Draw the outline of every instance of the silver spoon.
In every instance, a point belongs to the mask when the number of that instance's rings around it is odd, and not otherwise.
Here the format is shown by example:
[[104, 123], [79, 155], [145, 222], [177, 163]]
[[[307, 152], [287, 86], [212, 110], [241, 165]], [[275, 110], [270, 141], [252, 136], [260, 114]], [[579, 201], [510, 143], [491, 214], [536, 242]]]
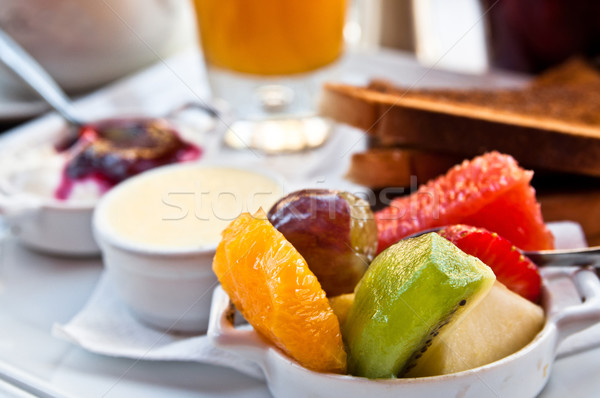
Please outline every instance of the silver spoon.
[[[595, 268], [600, 268], [600, 246], [593, 246], [593, 247], [573, 249], [562, 249], [550, 250], [530, 251], [520, 250], [521, 253], [529, 258], [537, 265], [541, 267], [570, 266], [592, 266]], [[427, 233], [440, 231], [445, 226], [441, 226], [417, 232], [402, 239], [413, 238]]]
[[71, 125], [78, 128], [84, 125], [83, 119], [77, 113], [67, 96], [47, 72], [19, 45], [7, 34], [0, 28], [0, 60], [25, 83], [30, 87], [67, 121]]
[[[90, 123], [78, 114], [67, 95], [37, 61], [6, 33], [0, 28], [0, 61], [4, 64], [18, 77], [32, 89], [67, 121], [71, 128], [68, 135], [63, 142], [56, 144], [59, 150], [67, 149], [76, 141], [82, 128], [86, 126], [92, 126], [101, 136], [103, 131], [98, 131], [103, 126], [107, 129], [115, 130], [115, 122], [121, 134], [136, 134], [136, 131], [126, 131], [121, 120], [111, 119]], [[209, 104], [189, 103], [177, 111], [189, 108], [198, 109], [204, 112], [214, 119], [219, 118], [219, 112]], [[165, 123], [156, 124], [157, 118], [135, 118], [140, 121], [142, 126], [161, 126]], [[176, 111], [170, 113], [167, 117], [172, 116]]]

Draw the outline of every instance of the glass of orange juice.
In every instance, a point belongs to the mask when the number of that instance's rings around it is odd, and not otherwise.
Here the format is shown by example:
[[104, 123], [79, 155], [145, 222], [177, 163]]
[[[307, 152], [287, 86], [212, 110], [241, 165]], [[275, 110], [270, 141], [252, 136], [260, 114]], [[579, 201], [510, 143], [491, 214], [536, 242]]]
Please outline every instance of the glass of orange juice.
[[271, 152], [293, 151], [320, 145], [326, 138], [330, 127], [328, 122], [315, 116], [315, 111], [321, 84], [335, 69], [335, 62], [343, 52], [343, 32], [347, 0], [194, 0], [201, 45], [205, 60], [210, 84], [214, 96], [225, 101], [233, 111], [235, 118], [225, 136], [226, 142], [235, 147], [251, 147]]

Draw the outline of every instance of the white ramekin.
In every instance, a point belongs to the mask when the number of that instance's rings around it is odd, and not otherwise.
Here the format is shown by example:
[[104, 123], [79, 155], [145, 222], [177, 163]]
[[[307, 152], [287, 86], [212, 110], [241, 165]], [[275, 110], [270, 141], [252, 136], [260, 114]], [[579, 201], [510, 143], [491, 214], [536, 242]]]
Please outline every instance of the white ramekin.
[[211, 268], [216, 247], [212, 247], [201, 250], [178, 253], [172, 252], [168, 253], [121, 246], [116, 241], [107, 239], [98, 233], [104, 264], [120, 298], [136, 318], [144, 323], [159, 329], [171, 332], [187, 332], [191, 333], [202, 332], [206, 330], [209, 316], [212, 290], [219, 283]]
[[516, 353], [488, 365], [454, 374], [424, 378], [384, 379], [374, 380], [358, 377], [319, 373], [308, 370], [263, 340], [254, 330], [237, 330], [231, 323], [234, 309], [227, 295], [220, 287], [215, 290], [208, 335], [216, 346], [257, 363], [262, 369], [269, 388], [274, 397], [298, 398], [303, 397], [371, 397], [386, 398], [409, 397], [413, 398], [448, 397], [474, 398], [491, 397], [531, 398], [538, 394], [548, 381], [558, 345], [568, 336], [600, 321], [600, 283], [594, 271], [578, 268], [558, 269], [545, 273], [546, 278], [569, 278], [582, 297], [582, 303], [563, 309], [558, 309], [556, 298], [545, 282], [543, 303], [546, 315], [546, 322], [544, 327], [531, 343]]
[[[164, 166], [131, 178], [117, 186], [103, 196], [96, 207], [92, 221], [94, 234], [101, 248], [104, 264], [120, 298], [128, 307], [134, 316], [144, 323], [163, 330], [176, 332], [197, 333], [206, 331], [210, 312], [212, 293], [218, 282], [212, 270], [212, 262], [217, 245], [193, 249], [159, 248], [149, 245], [133, 244], [118, 237], [108, 227], [103, 215], [106, 207], [119, 192], [140, 179], [150, 179], [156, 175], [184, 168], [201, 168], [224, 167], [217, 164], [189, 163]], [[285, 181], [278, 175], [272, 172], [253, 167], [234, 167], [226, 166], [226, 168], [253, 172], [267, 177], [280, 186], [282, 194], [285, 189]]]

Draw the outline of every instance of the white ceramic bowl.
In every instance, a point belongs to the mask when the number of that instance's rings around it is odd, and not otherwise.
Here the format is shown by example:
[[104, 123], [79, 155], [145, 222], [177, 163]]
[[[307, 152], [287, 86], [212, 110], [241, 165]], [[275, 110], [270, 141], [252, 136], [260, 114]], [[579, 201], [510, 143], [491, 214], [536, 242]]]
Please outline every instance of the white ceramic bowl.
[[544, 327], [531, 343], [516, 353], [488, 365], [458, 373], [436, 377], [374, 380], [357, 377], [318, 373], [306, 369], [277, 349], [268, 344], [252, 330], [238, 330], [232, 324], [233, 308], [227, 295], [220, 287], [215, 290], [208, 335], [216, 346], [255, 362], [262, 368], [269, 388], [274, 397], [298, 398], [303, 397], [369, 397], [386, 398], [409, 397], [414, 398], [447, 397], [475, 398], [488, 397], [530, 398], [539, 393], [549, 379], [558, 344], [568, 336], [600, 321], [600, 283], [594, 271], [574, 268], [570, 269], [558, 269], [548, 273], [549, 278], [565, 277], [569, 278], [583, 299], [582, 304], [558, 310], [556, 304], [556, 299], [545, 284], [543, 301], [547, 319]]
[[[220, 235], [220, 230], [214, 243], [205, 246], [191, 247], [176, 247], [162, 246], [158, 243], [146, 243], [138, 238], [132, 240], [119, 231], [119, 226], [111, 225], [109, 214], [122, 203], [129, 202], [138, 189], [145, 184], [155, 184], [162, 194], [173, 189], [173, 187], [163, 189], [165, 183], [157, 184], [158, 179], [168, 178], [172, 180], [175, 173], [192, 172], [202, 176], [203, 170], [224, 169], [263, 177], [278, 187], [272, 199], [273, 203], [284, 194], [284, 182], [281, 177], [271, 172], [254, 168], [242, 168], [197, 163], [164, 166], [133, 177], [115, 187], [102, 198], [96, 208], [93, 219], [93, 229], [102, 251], [103, 261], [121, 299], [138, 319], [147, 324], [163, 330], [195, 333], [206, 331], [210, 310], [212, 292], [218, 282], [212, 270], [212, 261]], [[164, 219], [155, 219], [164, 226], [163, 233], [167, 228]], [[177, 210], [178, 204], [172, 203], [168, 205], [172, 210]], [[138, 201], [152, 201], [152, 197], [145, 196]], [[224, 187], [239, 182], [224, 182]], [[183, 227], [177, 227], [178, 235]], [[148, 241], [160, 237], [152, 236]], [[189, 214], [198, 214], [190, 210]], [[142, 218], [138, 223], [145, 223]], [[252, 207], [246, 202], [244, 206]]]
[[[26, 49], [57, 81], [68, 92], [88, 91], [154, 63], [195, 42], [195, 33], [191, 3], [179, 0], [121, 0], [117, 1], [27, 0], [0, 0], [0, 18], [2, 28]], [[23, 84], [15, 81], [14, 77], [0, 67], [0, 87], [9, 91], [11, 98], [26, 97], [29, 92]]]
[[119, 296], [136, 318], [144, 323], [161, 330], [192, 333], [205, 331], [207, 326], [211, 301], [211, 293], [218, 281], [211, 268], [215, 247], [200, 250], [178, 253], [173, 252], [169, 253], [128, 247], [97, 232], [98, 238], [102, 249], [103, 261]]
[[91, 192], [78, 200], [61, 201], [54, 198], [54, 190], [59, 183], [62, 170], [62, 164], [58, 156], [51, 156], [45, 151], [38, 151], [22, 157], [21, 152], [3, 153], [0, 163], [0, 213], [22, 243], [31, 248], [53, 254], [77, 256], [93, 256], [101, 253], [94, 239], [91, 226], [92, 213], [98, 193]]
[[[55, 199], [55, 190], [59, 186], [67, 156], [54, 150], [54, 144], [64, 137], [65, 130], [63, 124], [58, 122], [46, 128], [32, 129], [22, 134], [13, 134], [2, 140], [0, 147], [0, 215], [12, 229], [20, 242], [33, 249], [52, 254], [75, 256], [96, 256], [100, 254], [100, 249], [94, 238], [92, 230], [92, 216], [95, 205], [103, 194], [102, 190], [94, 181], [84, 181], [75, 183], [70, 197], [66, 200]], [[207, 149], [206, 132], [212, 127], [212, 120], [203, 110], [190, 103], [171, 111], [168, 118], [183, 139], [197, 146], [203, 151]]]
[[39, 201], [34, 198], [22, 196], [8, 197], [0, 195], [0, 214], [4, 215], [7, 222], [21, 242], [32, 249], [51, 254], [73, 256], [95, 256], [99, 254], [100, 250], [93, 236], [91, 225], [91, 220], [93, 209], [93, 204], [64, 204], [57, 201]]

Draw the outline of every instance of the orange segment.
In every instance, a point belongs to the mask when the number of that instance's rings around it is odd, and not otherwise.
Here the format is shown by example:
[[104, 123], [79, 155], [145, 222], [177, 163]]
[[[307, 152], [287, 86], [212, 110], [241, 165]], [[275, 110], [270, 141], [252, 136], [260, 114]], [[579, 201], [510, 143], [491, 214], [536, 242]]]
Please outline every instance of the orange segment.
[[346, 357], [338, 320], [330, 306], [326, 294], [303, 258], [289, 242], [269, 223], [264, 212], [260, 211], [253, 216], [247, 213], [242, 214], [225, 229], [213, 262], [213, 269], [223, 287], [235, 305], [257, 332], [305, 367], [320, 372], [346, 373]]

